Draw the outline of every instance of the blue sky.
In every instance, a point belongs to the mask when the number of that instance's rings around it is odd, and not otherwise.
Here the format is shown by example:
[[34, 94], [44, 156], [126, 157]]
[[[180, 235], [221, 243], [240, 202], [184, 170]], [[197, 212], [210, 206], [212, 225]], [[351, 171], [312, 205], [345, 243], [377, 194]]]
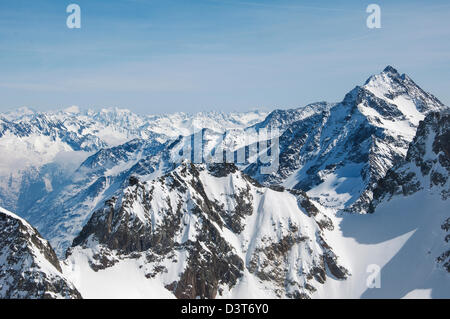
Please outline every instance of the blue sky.
[[[426, 90], [434, 94], [445, 104], [450, 104], [450, 3], [446, 1], [311, 1], [157, 0], [70, 0], [1, 0], [0, 8], [0, 112], [24, 106], [40, 110], [59, 109], [74, 105], [85, 108], [124, 107], [139, 113], [195, 112], [213, 110], [232, 111], [297, 107], [316, 101], [339, 101], [354, 86], [363, 83], [368, 76], [379, 72], [388, 64], [409, 75]], [[381, 6], [382, 29], [367, 29], [365, 8], [372, 2]], [[66, 8], [71, 2], [81, 6], [82, 28], [77, 30], [66, 28]]]

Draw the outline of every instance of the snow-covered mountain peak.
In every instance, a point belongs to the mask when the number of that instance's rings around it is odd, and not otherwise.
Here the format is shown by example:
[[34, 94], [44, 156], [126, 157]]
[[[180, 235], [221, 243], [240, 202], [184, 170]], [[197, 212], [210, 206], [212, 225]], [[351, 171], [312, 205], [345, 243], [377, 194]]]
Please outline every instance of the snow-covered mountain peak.
[[[430, 111], [439, 111], [446, 107], [437, 99], [437, 98], [421, 89], [410, 77], [405, 74], [400, 74], [397, 70], [390, 66], [387, 66], [381, 73], [370, 77], [362, 87], [364, 89], [368, 90], [377, 97], [398, 106], [405, 113], [419, 112], [424, 113]], [[410, 110], [405, 109], [410, 107]]]
[[11, 111], [0, 114], [0, 117], [3, 117], [10, 121], [15, 120], [20, 118], [34, 115], [34, 114], [38, 112], [29, 107], [24, 106]]
[[75, 114], [79, 114], [81, 111], [80, 107], [79, 107], [75, 105], [68, 107], [63, 110], [63, 112]]
[[388, 65], [388, 67], [387, 65], [383, 71], [383, 73], [389, 73], [393, 75], [394, 76], [399, 75], [398, 71], [393, 67], [390, 65]]
[[102, 108], [100, 111], [100, 113], [109, 114], [114, 113], [118, 115], [121, 115], [128, 114], [132, 113], [129, 109], [116, 107], [110, 107], [106, 108]]
[[387, 66], [386, 66], [384, 70], [378, 74], [375, 74], [369, 77], [364, 84], [364, 86], [367, 86], [374, 85], [377, 83], [381, 84], [382, 83], [390, 83], [393, 81], [399, 81], [402, 79], [402, 75], [393, 67], [389, 65]]
[[410, 143], [414, 137], [419, 122], [431, 111], [442, 111], [448, 108], [432, 95], [424, 91], [405, 75], [400, 75], [393, 67], [387, 67], [382, 73], [373, 76], [362, 86], [357, 86], [346, 94], [342, 102], [326, 107], [315, 106], [310, 115], [302, 117], [297, 121], [290, 122], [288, 118], [295, 118], [295, 111], [276, 111], [269, 115], [263, 123], [270, 123], [269, 119], [277, 125], [287, 124], [280, 138], [279, 168], [277, 174], [268, 175], [260, 174], [260, 164], [254, 162], [246, 168], [246, 172], [265, 185], [280, 184], [290, 188], [302, 189], [326, 206], [344, 209], [350, 208], [353, 212], [367, 212], [363, 206], [368, 204], [372, 197], [371, 190], [375, 182], [397, 161], [405, 157]]
[[303, 120], [309, 117], [322, 112], [327, 111], [337, 103], [319, 102], [315, 103], [311, 103], [305, 106], [297, 108], [284, 110], [285, 109], [278, 109], [270, 112], [264, 120], [250, 127], [249, 129], [259, 129], [263, 128], [273, 130], [278, 130], [282, 132], [293, 123], [299, 121]]

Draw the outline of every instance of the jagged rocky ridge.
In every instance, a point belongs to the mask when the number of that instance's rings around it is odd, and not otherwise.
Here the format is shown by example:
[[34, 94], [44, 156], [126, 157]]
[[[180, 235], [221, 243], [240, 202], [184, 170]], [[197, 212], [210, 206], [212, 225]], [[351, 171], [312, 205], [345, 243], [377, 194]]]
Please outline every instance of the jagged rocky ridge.
[[97, 210], [75, 240], [68, 252], [68, 260], [82, 250], [91, 250], [89, 262], [92, 268], [97, 270], [111, 267], [125, 259], [138, 259], [148, 278], [160, 278], [161, 283], [178, 298], [213, 298], [233, 295], [233, 288], [248, 277], [252, 277], [274, 297], [309, 298], [311, 293], [330, 276], [343, 280], [350, 274], [341, 264], [326, 240], [324, 231], [334, 227], [330, 219], [319, 211], [303, 192], [263, 187], [239, 171], [234, 164], [219, 164], [211, 166], [197, 165], [185, 162], [172, 172], [153, 181], [141, 182], [136, 178], [130, 178], [130, 185], [121, 194], [106, 201], [104, 208]]
[[29, 225], [26, 221], [15, 215], [1, 208], [0, 209], [0, 298], [17, 299], [15, 298], [38, 299], [43, 299], [64, 298], [68, 299], [81, 298], [80, 294], [74, 286], [63, 275], [59, 260], [48, 242], [42, 238], [36, 229]]

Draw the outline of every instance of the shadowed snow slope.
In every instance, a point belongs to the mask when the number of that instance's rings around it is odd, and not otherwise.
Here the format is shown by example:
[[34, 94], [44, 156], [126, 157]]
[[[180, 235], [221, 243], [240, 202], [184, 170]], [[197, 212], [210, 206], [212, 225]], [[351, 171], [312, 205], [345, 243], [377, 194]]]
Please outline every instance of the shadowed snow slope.
[[[419, 125], [416, 136], [409, 148], [406, 158], [389, 171], [384, 178], [380, 180], [374, 190], [375, 199], [370, 206], [373, 214], [363, 215], [346, 214], [334, 221], [339, 224], [339, 233], [331, 240], [336, 253], [348, 263], [353, 276], [343, 283], [322, 287], [321, 296], [343, 297], [382, 298], [450, 298], [450, 218], [448, 200], [450, 189], [449, 175], [450, 169], [450, 116], [446, 113], [430, 113]], [[366, 282], [369, 275], [366, 267], [372, 263], [381, 267], [380, 280], [380, 288], [368, 288]]]

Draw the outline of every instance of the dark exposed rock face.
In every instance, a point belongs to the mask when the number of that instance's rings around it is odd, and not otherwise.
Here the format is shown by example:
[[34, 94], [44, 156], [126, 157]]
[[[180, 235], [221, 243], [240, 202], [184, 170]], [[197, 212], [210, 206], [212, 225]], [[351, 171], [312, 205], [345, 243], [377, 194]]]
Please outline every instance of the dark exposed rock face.
[[[66, 254], [71, 255], [73, 249], [88, 249], [94, 246], [96, 252], [89, 262], [94, 270], [110, 267], [124, 258], [137, 258], [143, 262], [147, 278], [154, 278], [171, 271], [167, 267], [167, 263], [181, 264], [183, 269], [175, 279], [164, 284], [177, 298], [215, 298], [234, 288], [243, 277], [246, 270], [262, 282], [269, 282], [277, 287], [273, 293], [280, 297], [307, 298], [315, 291], [314, 282], [323, 283], [329, 275], [342, 280], [350, 274], [338, 263], [338, 259], [322, 237], [322, 231], [333, 227], [331, 220], [320, 212], [302, 191], [287, 192], [282, 189], [271, 190], [263, 187], [239, 171], [233, 164], [211, 165], [196, 165], [186, 162], [172, 172], [156, 180], [143, 183], [136, 181], [123, 192], [107, 201], [102, 209], [95, 212]], [[264, 208], [267, 193], [283, 196], [294, 204], [298, 216], [280, 219], [275, 215], [269, 225], [276, 230], [273, 236], [267, 226], [252, 226], [248, 224], [251, 218], [262, 219], [265, 214], [274, 214]], [[289, 262], [289, 256], [294, 253], [299, 255], [299, 263], [304, 257], [313, 262], [294, 267]], [[306, 276], [313, 268], [320, 276]], [[241, 242], [240, 247], [236, 247], [236, 240]], [[229, 237], [236, 238], [234, 244]]]
[[[154, 194], [154, 188], [147, 188], [141, 183], [134, 184], [118, 203], [115, 197], [105, 203], [105, 208], [94, 213], [92, 217], [80, 234], [74, 241], [73, 246], [86, 244], [92, 234], [98, 242], [111, 250], [119, 251], [121, 255], [129, 255], [135, 253], [145, 253], [151, 255], [153, 259], [170, 258], [173, 251], [187, 251], [189, 256], [186, 262], [186, 267], [179, 280], [166, 286], [179, 298], [214, 298], [218, 291], [219, 285], [227, 285], [231, 287], [235, 285], [243, 270], [243, 262], [238, 256], [234, 254], [230, 246], [222, 237], [213, 222], [217, 222], [221, 225], [217, 204], [210, 202], [203, 189], [203, 185], [198, 179], [198, 172], [194, 165], [186, 165], [178, 172], [174, 172], [165, 178], [159, 180], [174, 193], [185, 194], [189, 184], [200, 196], [189, 202], [192, 206], [190, 213], [202, 221], [195, 241], [189, 240], [182, 242], [176, 240], [177, 235], [183, 231], [185, 212], [181, 211], [183, 203], [179, 201], [174, 205], [169, 196], [162, 199], [168, 208], [159, 210], [151, 205]], [[99, 263], [94, 263], [94, 267], [99, 268], [112, 266], [116, 261], [98, 256]], [[133, 212], [133, 206], [135, 202], [143, 203], [144, 213], [143, 218], [138, 218]], [[159, 227], [152, 227], [150, 213], [165, 216]]]
[[[179, 281], [175, 284], [171, 290], [177, 298], [188, 299], [193, 299], [198, 297], [211, 299], [217, 297], [219, 286], [227, 286], [231, 288], [235, 285], [238, 279], [242, 276], [242, 272], [244, 267], [243, 262], [238, 256], [233, 253], [230, 247], [223, 238], [218, 235], [215, 228], [211, 228], [211, 234], [206, 230], [202, 230], [202, 235], [204, 231], [207, 238], [198, 238], [201, 242], [208, 243], [206, 252], [199, 242], [190, 242], [181, 249], [186, 249], [190, 252], [185, 271], [182, 274]], [[216, 238], [216, 241], [211, 241]]]
[[134, 186], [134, 185], [138, 184], [139, 180], [136, 176], [130, 176], [129, 180], [129, 184], [130, 186]]
[[[450, 249], [449, 249], [444, 252], [436, 259], [438, 263], [442, 265], [445, 270], [450, 273]], [[445, 232], [445, 241], [446, 243], [450, 243], [450, 218], [446, 218], [448, 219], [441, 225], [441, 229]]]
[[10, 299], [23, 298], [51, 299], [56, 298], [81, 298], [81, 296], [74, 286], [65, 279], [61, 272], [61, 267], [55, 253], [47, 241], [44, 240], [36, 230], [23, 220], [5, 211], [0, 210], [0, 259], [2, 262], [0, 272], [0, 298], [6, 298]]
[[208, 170], [211, 174], [212, 175], [216, 177], [223, 177], [227, 176], [231, 173], [235, 173], [238, 169], [237, 168], [234, 164], [230, 163], [217, 163], [215, 164], [209, 164], [208, 166]]

